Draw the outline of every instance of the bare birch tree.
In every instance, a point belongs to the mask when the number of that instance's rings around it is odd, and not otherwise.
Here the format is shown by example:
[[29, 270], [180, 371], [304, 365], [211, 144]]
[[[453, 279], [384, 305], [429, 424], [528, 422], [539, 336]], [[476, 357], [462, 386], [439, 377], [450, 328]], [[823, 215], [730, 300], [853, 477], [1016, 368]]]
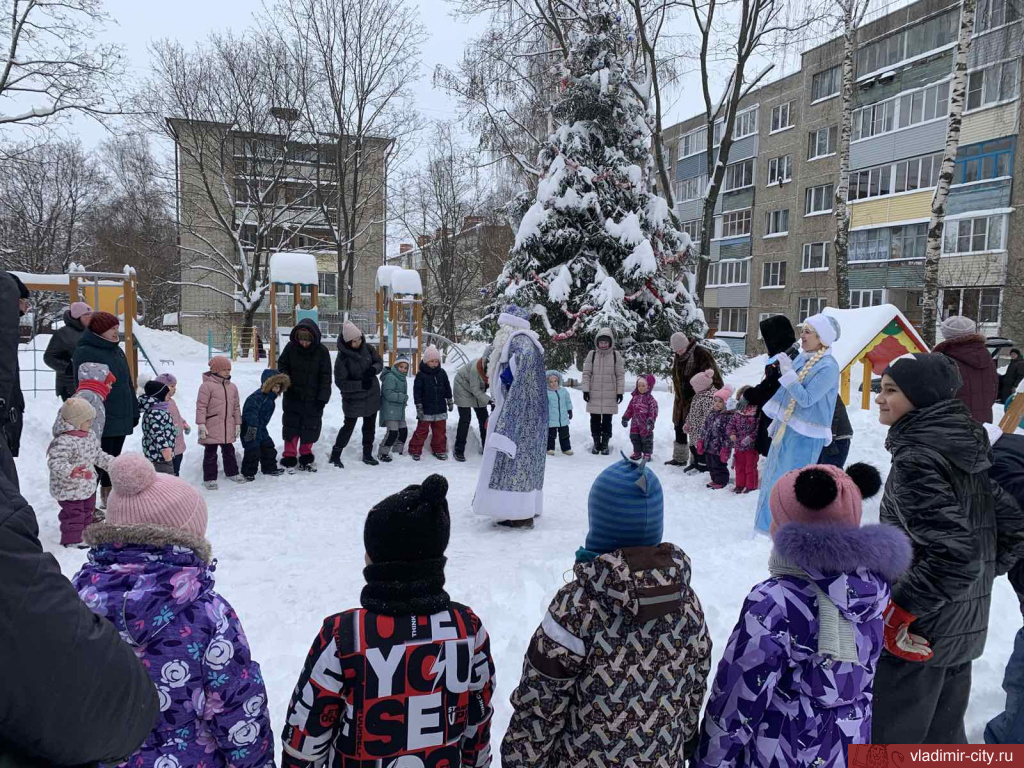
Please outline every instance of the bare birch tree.
[[[357, 258], [375, 227], [382, 232], [384, 223], [378, 212], [384, 210], [388, 170], [406, 140], [419, 129], [419, 117], [414, 107], [413, 87], [419, 74], [420, 47], [426, 35], [416, 9], [404, 0], [280, 0], [267, 20], [292, 53], [291, 67], [299, 97], [299, 120], [315, 147], [317, 200], [327, 225], [324, 245], [336, 251], [341, 310], [351, 309]], [[383, 237], [378, 262], [383, 263]], [[339, 212], [337, 217], [328, 214], [333, 209]]]
[[841, 75], [841, 108], [839, 138], [839, 182], [835, 188], [834, 213], [836, 232], [833, 251], [836, 267], [837, 289], [837, 307], [844, 309], [849, 308], [850, 300], [849, 275], [849, 250], [850, 214], [848, 205], [850, 174], [850, 148], [852, 129], [852, 116], [855, 92], [855, 62], [858, 32], [870, 4], [870, 0], [838, 0], [843, 32], [843, 53]]
[[240, 37], [215, 35], [189, 52], [176, 42], [164, 41], [154, 45], [152, 72], [139, 97], [149, 129], [175, 142], [179, 201], [178, 222], [183, 277], [177, 284], [199, 287], [232, 300], [234, 308], [243, 314], [243, 325], [250, 326], [269, 289], [269, 257], [275, 251], [291, 248], [304, 228], [318, 223], [319, 210], [312, 204], [316, 192], [299, 160], [307, 144], [290, 105], [298, 101], [288, 71], [291, 59], [285, 48], [249, 31]]
[[958, 38], [954, 61], [949, 113], [945, 146], [936, 188], [933, 194], [925, 259], [925, 283], [924, 287], [921, 334], [928, 345], [934, 345], [938, 315], [939, 277], [947, 201], [954, 174], [966, 97], [968, 58], [972, 41], [975, 20], [976, 0], [962, 0]]
[[76, 112], [100, 116], [121, 112], [117, 86], [124, 71], [122, 48], [113, 44], [97, 42], [110, 17], [102, 10], [102, 0], [0, 0], [0, 11], [4, 20], [0, 27], [0, 43], [3, 59], [0, 63], [0, 128], [16, 124], [38, 127], [52, 122], [63, 115]]

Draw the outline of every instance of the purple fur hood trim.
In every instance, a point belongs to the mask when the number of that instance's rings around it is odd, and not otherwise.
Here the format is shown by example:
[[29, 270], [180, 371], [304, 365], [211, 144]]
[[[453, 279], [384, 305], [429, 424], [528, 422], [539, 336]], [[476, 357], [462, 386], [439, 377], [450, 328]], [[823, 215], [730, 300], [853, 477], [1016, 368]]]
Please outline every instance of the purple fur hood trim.
[[824, 574], [852, 572], [860, 568], [879, 574], [891, 583], [908, 569], [912, 560], [912, 548], [908, 537], [896, 527], [883, 524], [874, 524], [856, 528], [841, 526], [792, 523], [779, 528], [774, 537], [774, 546], [778, 553], [799, 567]]

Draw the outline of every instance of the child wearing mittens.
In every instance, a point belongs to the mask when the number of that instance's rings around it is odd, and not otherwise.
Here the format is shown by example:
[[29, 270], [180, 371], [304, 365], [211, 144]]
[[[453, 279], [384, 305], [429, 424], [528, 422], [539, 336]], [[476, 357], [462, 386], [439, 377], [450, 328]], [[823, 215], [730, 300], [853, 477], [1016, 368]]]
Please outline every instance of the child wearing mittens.
[[191, 766], [262, 768], [274, 767], [274, 741], [267, 706], [267, 694], [259, 664], [253, 658], [239, 618], [230, 604], [214, 590], [212, 547], [206, 538], [207, 509], [200, 492], [173, 475], [158, 474], [143, 455], [128, 453], [113, 461], [109, 472], [112, 482], [106, 522], [89, 526], [84, 538], [91, 547], [88, 561], [72, 580], [86, 606], [113, 624], [147, 669], [158, 694], [160, 713], [149, 737], [121, 765], [172, 768]]
[[198, 393], [196, 409], [196, 420], [199, 430], [200, 444], [204, 446], [203, 472], [204, 476], [204, 487], [211, 490], [217, 489], [218, 464], [217, 459], [218, 447], [222, 453], [225, 476], [235, 482], [245, 482], [244, 476], [240, 475], [233, 443], [240, 438], [242, 420], [239, 394], [237, 388], [230, 380], [232, 364], [225, 356], [215, 356], [209, 362], [210, 371], [203, 374], [203, 380]]
[[184, 436], [191, 434], [191, 425], [183, 419], [174, 398], [176, 391], [177, 378], [172, 374], [163, 372], [153, 380], [164, 384], [169, 388], [165, 399], [175, 430], [175, 443], [173, 451], [173, 474], [178, 477], [186, 446]]
[[638, 378], [628, 406], [622, 420], [622, 427], [630, 426], [630, 438], [633, 448], [633, 452], [630, 458], [635, 461], [641, 459], [650, 460], [653, 452], [654, 428], [658, 413], [658, 405], [652, 393], [656, 377], [650, 374], [643, 374]]
[[454, 407], [452, 388], [447, 374], [441, 366], [440, 351], [433, 345], [429, 345], [422, 355], [422, 363], [414, 381], [413, 391], [417, 417], [417, 425], [409, 444], [409, 454], [415, 460], [419, 462], [428, 434], [431, 434], [430, 450], [438, 460], [447, 460], [447, 443], [446, 426], [448, 414]]
[[698, 443], [698, 452], [703, 452], [711, 478], [706, 487], [715, 490], [725, 488], [729, 481], [728, 461], [732, 449], [728, 434], [731, 413], [727, 409], [726, 404], [732, 394], [732, 389], [727, 386], [715, 391], [712, 409], [705, 421], [701, 437]]
[[734, 451], [734, 466], [736, 479], [734, 492], [740, 494], [758, 490], [758, 461], [759, 455], [756, 444], [759, 418], [757, 406], [747, 403], [744, 396], [750, 386], [743, 386], [736, 393], [737, 403], [729, 421], [728, 432], [730, 443]]
[[705, 422], [714, 405], [714, 381], [716, 374], [714, 370], [709, 368], [692, 376], [689, 382], [695, 393], [690, 402], [689, 409], [682, 428], [683, 433], [688, 437], [690, 460], [689, 466], [684, 470], [686, 474], [695, 474], [707, 471], [707, 464], [702, 450], [698, 450], [697, 445], [701, 439]]

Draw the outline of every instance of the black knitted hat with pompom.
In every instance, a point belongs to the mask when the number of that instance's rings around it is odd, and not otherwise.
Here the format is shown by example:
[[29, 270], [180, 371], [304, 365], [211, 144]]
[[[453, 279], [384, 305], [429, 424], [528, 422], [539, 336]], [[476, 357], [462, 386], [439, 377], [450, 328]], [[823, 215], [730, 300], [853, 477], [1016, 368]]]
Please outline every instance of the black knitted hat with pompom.
[[442, 558], [450, 538], [450, 517], [446, 498], [448, 483], [444, 475], [432, 474], [419, 485], [411, 485], [381, 501], [369, 511], [364, 528], [364, 548], [373, 563], [410, 562]]

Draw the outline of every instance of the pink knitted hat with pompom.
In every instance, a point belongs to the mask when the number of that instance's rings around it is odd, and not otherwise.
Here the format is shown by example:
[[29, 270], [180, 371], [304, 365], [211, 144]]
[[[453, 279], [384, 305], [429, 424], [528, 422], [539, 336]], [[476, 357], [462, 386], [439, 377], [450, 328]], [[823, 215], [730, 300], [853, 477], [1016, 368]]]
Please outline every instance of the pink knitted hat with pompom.
[[728, 401], [733, 394], [733, 390], [730, 386], [726, 385], [714, 393], [714, 397], [721, 399], [724, 401]]
[[690, 383], [696, 393], [701, 393], [711, 388], [714, 378], [714, 372], [711, 368], [693, 375], [690, 379]]
[[427, 347], [422, 356], [423, 362], [430, 362], [434, 361], [439, 362], [441, 361], [441, 356], [437, 347], [431, 344]]
[[207, 507], [202, 497], [193, 487], [176, 477], [156, 472], [151, 462], [139, 453], [127, 453], [115, 459], [109, 472], [112, 486], [107, 505], [106, 520], [110, 524], [130, 526], [150, 525], [179, 530], [204, 539], [207, 527]]

